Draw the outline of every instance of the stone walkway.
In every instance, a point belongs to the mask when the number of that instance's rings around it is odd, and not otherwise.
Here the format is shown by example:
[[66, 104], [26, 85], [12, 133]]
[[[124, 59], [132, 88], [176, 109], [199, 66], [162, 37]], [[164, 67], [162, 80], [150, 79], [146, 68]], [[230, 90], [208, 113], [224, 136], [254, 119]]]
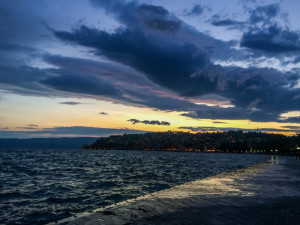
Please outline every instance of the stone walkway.
[[233, 225], [274, 224], [283, 225], [287, 224], [296, 225], [300, 225], [300, 161], [295, 158], [290, 157], [274, 156], [272, 160], [264, 163], [227, 173], [220, 174], [216, 176], [198, 180], [131, 200], [119, 203], [115, 205], [95, 210], [91, 213], [87, 213], [60, 221], [53, 224], [98, 224], [109, 225], [113, 224], [118, 225], [153, 224], [199, 224], [208, 225], [212, 224], [216, 225], [223, 224]]

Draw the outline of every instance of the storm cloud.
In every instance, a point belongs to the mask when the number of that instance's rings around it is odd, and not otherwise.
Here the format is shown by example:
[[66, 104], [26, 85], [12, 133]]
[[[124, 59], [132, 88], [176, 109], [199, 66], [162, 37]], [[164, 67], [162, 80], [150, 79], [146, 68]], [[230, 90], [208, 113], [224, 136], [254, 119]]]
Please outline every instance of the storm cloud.
[[[161, 6], [157, 6], [139, 1], [104, 1], [92, 0], [92, 6], [115, 20], [119, 28], [104, 29], [102, 24], [96, 26], [83, 22], [70, 25], [66, 27], [33, 23], [36, 32], [26, 34], [26, 41], [17, 44], [9, 41], [12, 35], [16, 39], [22, 39], [13, 25], [15, 20], [21, 20], [13, 17], [13, 10], [1, 17], [8, 18], [5, 26], [13, 29], [3, 33], [3, 42], [0, 46], [0, 88], [16, 94], [51, 97], [78, 97], [98, 99], [138, 107], [147, 107], [155, 110], [178, 111], [182, 116], [198, 119], [247, 119], [253, 121], [300, 122], [298, 117], [281, 119], [280, 115], [289, 111], [296, 111], [300, 109], [299, 71], [296, 67], [285, 72], [280, 71], [270, 65], [264, 67], [249, 63], [250, 67], [237, 64], [227, 66], [216, 62], [224, 60], [232, 62], [237, 59], [249, 62], [257, 56], [264, 56], [264, 60], [274, 57], [278, 59], [292, 55], [291, 62], [298, 63], [299, 59], [298, 54], [300, 49], [299, 32], [279, 23], [278, 19], [283, 17], [283, 12], [278, 4], [259, 6], [249, 11], [248, 18], [239, 19], [225, 15], [221, 15], [211, 12], [214, 16], [206, 23], [215, 29], [231, 29], [235, 28], [241, 32], [241, 39], [234, 41], [224, 41], [216, 39], [203, 29], [193, 27], [174, 13]], [[57, 54], [37, 49], [38, 46], [30, 46], [39, 35], [46, 35], [45, 40], [53, 39], [62, 46], [83, 48], [84, 57]], [[195, 5], [185, 12], [185, 16], [203, 15], [211, 10], [203, 5]], [[164, 122], [143, 120], [144, 124], [157, 124]], [[22, 24], [28, 25], [33, 18], [24, 16], [25, 20]], [[76, 105], [76, 102], [62, 100], [61, 104]], [[220, 104], [208, 104], [221, 99]]]
[[[297, 84], [299, 77], [297, 74], [288, 73], [284, 74], [273, 69], [264, 69], [254, 68], [244, 69], [236, 67], [223, 67], [214, 65], [210, 63], [206, 55], [192, 44], [172, 44], [166, 43], [162, 40], [157, 42], [141, 33], [132, 32], [128, 30], [117, 31], [117, 33], [109, 34], [103, 31], [99, 31], [85, 27], [82, 27], [74, 33], [58, 32], [57, 36], [63, 39], [79, 42], [81, 44], [96, 48], [109, 58], [116, 61], [134, 68], [145, 74], [153, 82], [178, 93], [179, 95], [188, 97], [199, 96], [206, 94], [216, 94], [231, 100], [236, 107], [250, 112], [242, 114], [242, 110], [237, 109], [235, 114], [229, 113], [228, 117], [237, 118], [244, 114], [242, 118], [246, 119], [249, 114], [257, 115], [257, 112], [251, 113], [251, 109], [257, 109], [261, 110], [260, 115], [256, 118], [261, 118], [262, 113], [272, 111], [273, 116], [271, 120], [276, 118], [283, 110], [289, 110], [297, 108], [300, 101], [292, 97], [300, 94], [298, 89], [292, 89], [286, 88]], [[276, 103], [276, 112], [273, 111], [275, 101]], [[278, 107], [282, 104], [282, 108]]]
[[[140, 10], [148, 12], [147, 16], [157, 17], [156, 13], [162, 15], [161, 19], [167, 22], [171, 17], [173, 21], [180, 21], [163, 8], [144, 4], [139, 4], [134, 1], [127, 3], [121, 3], [117, 1], [105, 1], [97, 4], [101, 6], [111, 14], [115, 15], [119, 21], [124, 23], [125, 27], [116, 30], [112, 33], [85, 26], [80, 27], [72, 32], [56, 31], [54, 35], [65, 41], [77, 43], [83, 46], [95, 48], [99, 54], [104, 56], [111, 60], [131, 67], [146, 75], [152, 82], [177, 93], [179, 96], [192, 97], [215, 94], [230, 100], [235, 107], [230, 109], [222, 109], [218, 107], [199, 107], [195, 111], [198, 118], [229, 119], [250, 119], [256, 121], [262, 120], [269, 121], [278, 119], [280, 113], [285, 111], [299, 109], [300, 100], [293, 97], [300, 94], [299, 88], [293, 88], [299, 83], [299, 73], [283, 73], [274, 69], [264, 68], [256, 68], [222, 67], [212, 63], [209, 53], [184, 36], [180, 41], [169, 41], [170, 29], [163, 29], [165, 33], [155, 34], [153, 30], [158, 30], [143, 23], [144, 15], [139, 14]], [[289, 32], [277, 30], [270, 26], [266, 38], [269, 44], [264, 43], [260, 46], [273, 52], [282, 51], [289, 51], [289, 45], [272, 44], [272, 37], [279, 32], [286, 41], [296, 40], [296, 36]], [[258, 8], [252, 14], [250, 19], [254, 24], [265, 19], [271, 20], [279, 13], [276, 5], [262, 8]], [[262, 34], [258, 33], [253, 34], [249, 32], [244, 35], [240, 45], [249, 46], [255, 35], [261, 36], [256, 40], [263, 41]], [[178, 28], [181, 33], [189, 33], [184, 29], [186, 25], [181, 21], [182, 28]], [[135, 22], [138, 26], [132, 26]], [[182, 114], [188, 116], [191, 114]]]

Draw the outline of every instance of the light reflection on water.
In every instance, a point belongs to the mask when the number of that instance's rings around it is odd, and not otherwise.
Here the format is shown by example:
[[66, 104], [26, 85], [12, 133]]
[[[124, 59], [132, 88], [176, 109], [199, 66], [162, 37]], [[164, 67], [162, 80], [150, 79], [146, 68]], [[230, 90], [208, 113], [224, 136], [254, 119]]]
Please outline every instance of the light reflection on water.
[[267, 160], [269, 156], [255, 155], [227, 154], [211, 154], [176, 152], [116, 151], [95, 151], [73, 150], [0, 150], [0, 224], [33, 224], [42, 224], [64, 218], [77, 213], [105, 206], [184, 183], [255, 164]]
[[278, 164], [279, 162], [278, 156], [276, 155], [271, 155], [271, 163], [274, 164]]

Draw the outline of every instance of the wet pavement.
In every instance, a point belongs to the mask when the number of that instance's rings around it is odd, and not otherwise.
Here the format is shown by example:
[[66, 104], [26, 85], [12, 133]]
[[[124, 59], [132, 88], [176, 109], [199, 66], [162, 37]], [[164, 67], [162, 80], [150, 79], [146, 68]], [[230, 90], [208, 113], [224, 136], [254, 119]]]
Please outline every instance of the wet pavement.
[[246, 168], [204, 179], [191, 182], [178, 186], [134, 199], [119, 203], [115, 205], [102, 208], [59, 221], [52, 224], [102, 224], [107, 225], [114, 224], [118, 225], [153, 224], [212, 224], [216, 225], [223, 224], [237, 225], [268, 224], [275, 224], [282, 225], [287, 224], [296, 225], [300, 225], [300, 161], [293, 157], [273, 156], [271, 161]]

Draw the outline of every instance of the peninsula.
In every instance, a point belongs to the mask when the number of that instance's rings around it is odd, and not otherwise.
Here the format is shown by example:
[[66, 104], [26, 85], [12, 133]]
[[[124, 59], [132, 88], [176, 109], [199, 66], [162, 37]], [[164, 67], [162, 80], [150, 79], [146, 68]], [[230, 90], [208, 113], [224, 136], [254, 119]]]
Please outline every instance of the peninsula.
[[286, 136], [279, 134], [273, 134], [257, 132], [245, 132], [241, 131], [234, 131], [206, 133], [175, 132], [171, 131], [165, 132], [156, 132], [141, 134], [112, 135], [108, 137], [99, 139], [91, 145], [83, 145], [81, 149], [122, 150], [138, 150], [161, 151], [176, 151], [199, 152], [220, 152], [243, 153], [290, 154], [295, 155], [300, 153], [300, 135], [292, 136]]

